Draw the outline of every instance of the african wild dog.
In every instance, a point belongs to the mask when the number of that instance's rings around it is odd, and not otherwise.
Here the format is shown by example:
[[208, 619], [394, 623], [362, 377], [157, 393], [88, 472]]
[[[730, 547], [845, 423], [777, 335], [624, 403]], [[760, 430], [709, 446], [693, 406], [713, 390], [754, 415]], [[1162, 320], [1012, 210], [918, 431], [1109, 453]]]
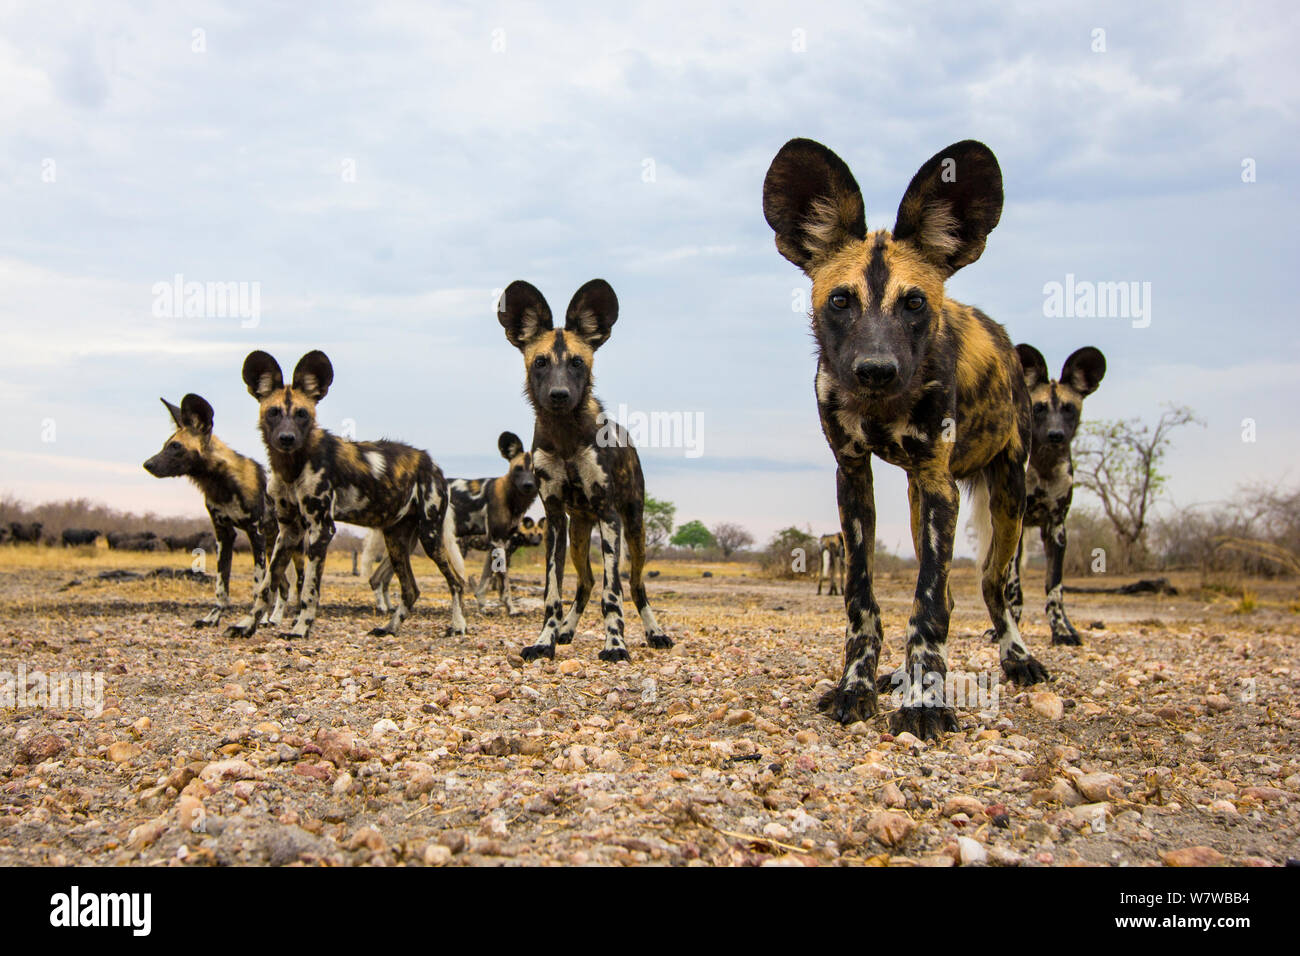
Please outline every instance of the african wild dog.
[[[209, 402], [193, 393], [185, 395], [179, 407], [161, 398], [176, 427], [159, 452], [142, 464], [156, 478], [187, 476], [203, 494], [213, 530], [180, 539], [171, 535], [160, 540], [171, 551], [175, 544], [189, 550], [203, 546], [204, 537], [215, 538], [217, 563], [216, 604], [205, 616], [193, 622], [194, 628], [217, 624], [229, 606], [229, 583], [236, 533], [242, 530], [249, 540], [255, 566], [254, 589], [259, 588], [266, 573], [266, 544], [276, 538], [277, 526], [268, 498], [266, 472], [259, 463], [232, 450], [213, 434], [214, 412]], [[301, 584], [302, 556], [296, 555], [297, 584], [284, 580], [277, 585], [277, 604], [269, 619], [278, 624], [288, 603], [292, 603]], [[123, 548], [122, 540], [109, 536], [110, 545]], [[148, 539], [158, 542], [151, 531]]]
[[[444, 576], [451, 591], [451, 634], [465, 634], [466, 628], [461, 603], [465, 573], [456, 538], [445, 478], [426, 452], [393, 441], [355, 442], [337, 437], [316, 424], [316, 405], [326, 396], [333, 379], [332, 364], [322, 351], [311, 351], [300, 359], [287, 387], [276, 359], [261, 350], [248, 354], [241, 372], [249, 393], [260, 402], [259, 424], [272, 468], [268, 488], [280, 527], [270, 560], [271, 576], [281, 573], [290, 554], [301, 549], [305, 538], [307, 559], [300, 613], [288, 637], [306, 637], [317, 616], [325, 560], [337, 520], [383, 530], [389, 556], [401, 583], [401, 597], [387, 625], [373, 628], [372, 635], [395, 634], [420, 595], [410, 566], [410, 552], [417, 538]], [[227, 631], [234, 636], [251, 636], [269, 596], [264, 583], [256, 597], [253, 613]]]
[[[1059, 380], [1051, 380], [1044, 356], [1032, 346], [1020, 343], [1017, 348], [1031, 402], [1032, 436], [1026, 479], [1026, 508], [1023, 524], [1024, 528], [1039, 527], [1046, 560], [1046, 610], [1053, 644], [1080, 645], [1082, 640], [1066, 615], [1062, 591], [1063, 566], [1067, 540], [1065, 523], [1072, 497], [1073, 475], [1071, 444], [1081, 418], [1082, 401], [1096, 390], [1106, 372], [1105, 356], [1096, 348], [1083, 346], [1065, 360]], [[1011, 567], [1006, 596], [1014, 616], [1019, 623], [1023, 601], [1020, 573], [1024, 534]]]
[[817, 595], [822, 595], [823, 581], [829, 580], [829, 595], [837, 595], [837, 584], [840, 594], [844, 592], [844, 543], [843, 532], [819, 537], [820, 565]]
[[[487, 538], [484, 572], [473, 595], [479, 608], [483, 610], [483, 596], [493, 570], [502, 575], [499, 595], [509, 615], [515, 612], [508, 585], [509, 541], [518, 528], [520, 520], [537, 498], [537, 486], [530, 452], [526, 451], [517, 435], [509, 431], [499, 434], [498, 450], [510, 465], [507, 473], [501, 477], [478, 479], [454, 479], [448, 482], [455, 522], [456, 534], [463, 554], [467, 549], [464, 539], [474, 535]], [[387, 605], [387, 588], [393, 574], [391, 562], [381, 558], [371, 576], [370, 584], [375, 593], [377, 607], [384, 611]], [[366, 552], [377, 552], [373, 531], [366, 541]]]
[[991, 540], [981, 549], [982, 593], [999, 640], [1002, 669], [1011, 680], [1030, 684], [1047, 678], [1045, 669], [1025, 648], [1003, 592], [1019, 537], [1030, 434], [1030, 404], [1015, 352], [1003, 328], [977, 310], [946, 298], [944, 284], [955, 271], [978, 259], [1000, 217], [1003, 195], [1000, 169], [992, 152], [980, 143], [964, 140], [935, 155], [916, 172], [900, 204], [893, 230], [867, 231], [862, 195], [847, 165], [823, 144], [796, 138], [780, 149], [765, 178], [762, 203], [779, 251], [812, 279], [812, 325], [819, 352], [815, 386], [822, 428], [837, 461], [837, 494], [847, 553], [845, 667], [839, 684], [819, 704], [845, 724], [872, 716], [878, 709], [876, 674], [883, 633], [872, 581], [876, 517], [870, 456], [904, 468], [908, 476], [911, 528], [920, 568], [907, 631], [905, 666], [879, 685], [896, 684], [903, 704], [891, 717], [890, 728], [926, 737], [957, 729], [954, 711], [925, 693], [946, 676], [948, 627], [952, 603], [948, 578], [962, 481], [974, 492], [977, 525]]
[[[507, 539], [503, 549], [503, 555], [496, 551], [486, 535], [457, 536], [463, 556], [473, 550], [487, 552], [483, 577], [477, 582], [475, 598], [481, 609], [482, 603], [481, 593], [492, 584], [496, 586], [499, 599], [505, 604], [505, 572], [492, 570], [495, 564], [508, 566], [515, 552], [521, 547], [535, 547], [543, 543], [546, 524], [545, 517], [536, 522], [530, 517], [524, 516]], [[369, 570], [368, 575], [375, 598], [376, 610], [386, 614], [392, 609], [387, 589], [393, 573], [391, 562], [386, 559], [382, 535], [372, 531], [366, 538], [362, 554], [362, 567]]]
[[99, 538], [103, 536], [103, 532], [96, 529], [70, 529], [62, 530], [61, 539], [63, 547], [69, 547], [95, 545]]
[[[536, 413], [531, 455], [547, 518], [544, 626], [537, 641], [521, 650], [525, 660], [554, 656], [556, 644], [570, 644], [594, 584], [589, 558], [592, 527], [598, 525], [603, 559], [603, 610], [606, 642], [598, 657], [607, 661], [627, 661], [619, 563], [624, 543], [631, 563], [630, 588], [650, 647], [671, 648], [674, 643], [658, 624], [648, 601], [642, 577], [645, 554], [644, 512], [644, 480], [638, 455], [623, 427], [608, 419], [593, 392], [592, 364], [595, 351], [607, 340], [618, 316], [618, 301], [610, 284], [595, 278], [577, 290], [567, 308], [564, 329], [554, 329], [551, 310], [538, 289], [520, 279], [511, 283], [500, 298], [497, 317], [509, 341], [523, 354], [526, 371], [526, 394]], [[563, 617], [562, 590], [566, 527], [579, 586], [567, 615]]]

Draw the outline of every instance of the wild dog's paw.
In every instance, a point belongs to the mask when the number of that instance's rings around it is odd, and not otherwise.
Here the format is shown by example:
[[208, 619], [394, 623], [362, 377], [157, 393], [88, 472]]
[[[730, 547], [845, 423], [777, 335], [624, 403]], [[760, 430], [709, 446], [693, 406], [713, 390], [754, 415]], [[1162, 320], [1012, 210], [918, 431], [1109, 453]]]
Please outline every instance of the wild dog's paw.
[[256, 631], [256, 624], [244, 624], [238, 623], [228, 626], [225, 632], [225, 637], [238, 638], [244, 638], [251, 637]]
[[902, 707], [892, 713], [889, 718], [890, 732], [895, 735], [908, 732], [920, 739], [938, 739], [944, 734], [958, 732], [958, 726], [955, 712], [952, 708], [941, 706], [922, 706]]
[[846, 725], [871, 718], [877, 713], [878, 701], [876, 689], [864, 683], [856, 683], [848, 687], [838, 686], [823, 696], [818, 703], [818, 709], [828, 714], [833, 720]]
[[1053, 630], [1050, 644], [1055, 645], [1060, 645], [1081, 646], [1083, 642], [1081, 636], [1073, 626], [1067, 623], [1063, 627]]
[[555, 640], [557, 644], [568, 645], [572, 643], [574, 639], [574, 631], [562, 631], [557, 632]]
[[646, 636], [647, 643], [651, 648], [666, 649], [674, 647], [674, 641], [666, 633], [659, 631], [660, 632], [648, 633]]
[[463, 625], [459, 626], [453, 625], [447, 625], [444, 631], [444, 636], [449, 637], [459, 637], [467, 635], [467, 627]]
[[194, 628], [204, 628], [209, 626], [213, 623], [206, 618], [200, 618], [193, 621], [192, 626]]
[[369, 632], [369, 635], [378, 637], [385, 636], [395, 633], [386, 625], [373, 627]]
[[533, 661], [543, 657], [553, 660], [555, 656], [555, 644], [534, 644], [523, 647], [520, 652], [522, 658], [526, 661]]
[[1036, 683], [1048, 681], [1051, 677], [1045, 667], [1035, 658], [1031, 655], [1016, 659], [1010, 658], [1003, 659], [1001, 663], [1004, 674], [1011, 682], [1022, 685], [1031, 685]]
[[987, 628], [983, 635], [984, 640], [993, 643], [998, 643], [999, 638], [994, 628]]
[[630, 662], [631, 659], [626, 647], [603, 648], [599, 653], [598, 657], [601, 661], [610, 662]]

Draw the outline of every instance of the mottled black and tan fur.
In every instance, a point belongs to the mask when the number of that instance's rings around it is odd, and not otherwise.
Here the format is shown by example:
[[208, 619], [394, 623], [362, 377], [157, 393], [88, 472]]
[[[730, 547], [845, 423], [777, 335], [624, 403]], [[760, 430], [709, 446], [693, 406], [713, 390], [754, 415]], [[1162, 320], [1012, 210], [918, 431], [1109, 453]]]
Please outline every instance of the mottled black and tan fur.
[[[619, 561], [625, 544], [630, 563], [630, 588], [650, 647], [667, 648], [674, 644], [655, 619], [644, 588], [644, 479], [638, 456], [625, 430], [607, 417], [593, 393], [592, 366], [595, 352], [608, 338], [618, 316], [618, 299], [608, 283], [597, 278], [580, 287], [569, 304], [563, 329], [554, 329], [551, 310], [539, 290], [520, 279], [508, 285], [498, 305], [498, 319], [509, 341], [523, 354], [526, 372], [525, 392], [536, 413], [532, 446], [533, 464], [547, 518], [544, 624], [537, 642], [522, 649], [524, 659], [553, 658], [556, 644], [571, 642], [595, 581], [588, 561], [593, 526], [599, 529], [604, 576], [601, 602], [606, 640], [598, 656], [604, 661], [627, 661]], [[566, 530], [579, 585], [567, 615], [563, 614], [562, 591]]]
[[[261, 464], [232, 450], [213, 434], [214, 412], [209, 402], [195, 394], [186, 394], [179, 407], [161, 398], [177, 428], [156, 454], [142, 465], [154, 477], [188, 477], [202, 492], [217, 544], [216, 605], [203, 617], [193, 622], [195, 627], [217, 625], [229, 605], [229, 581], [236, 533], [242, 530], [248, 538], [255, 566], [254, 589], [259, 590], [265, 577], [267, 544], [277, 537], [277, 521], [267, 495], [267, 476]], [[276, 605], [267, 618], [279, 624], [288, 605], [296, 602], [304, 571], [301, 552], [294, 554], [297, 576], [278, 582]]]
[[904, 666], [893, 677], [902, 705], [891, 717], [890, 728], [926, 737], [957, 729], [953, 709], [925, 694], [924, 684], [946, 676], [950, 597], [949, 576], [961, 481], [973, 489], [979, 525], [988, 538], [981, 555], [981, 589], [998, 639], [1003, 672], [1013, 680], [1031, 684], [1048, 677], [1044, 667], [1027, 652], [1004, 596], [1007, 572], [1019, 541], [1030, 434], [1029, 402], [1016, 354], [1003, 328], [980, 312], [945, 295], [947, 277], [978, 258], [1000, 217], [1003, 198], [1001, 173], [993, 153], [983, 144], [964, 140], [933, 156], [914, 176], [901, 201], [893, 230], [867, 231], [862, 195], [847, 165], [823, 144], [798, 138], [783, 146], [768, 170], [763, 191], [764, 215], [775, 232], [777, 249], [812, 279], [812, 325], [819, 352], [815, 387], [822, 428], [836, 458], [838, 499], [847, 555], [845, 668], [839, 684], [821, 703], [835, 719], [848, 724], [877, 713], [877, 669], [883, 633], [872, 581], [876, 518], [871, 465], [872, 455], [906, 470], [919, 573], [907, 630]]
[[[296, 365], [291, 383], [286, 387], [277, 361], [264, 351], [254, 351], [245, 360], [242, 376], [250, 394], [260, 402], [259, 424], [272, 468], [268, 488], [281, 527], [270, 557], [271, 575], [278, 574], [292, 553], [305, 547], [307, 562], [300, 613], [288, 637], [306, 637], [317, 616], [324, 562], [337, 520], [381, 530], [401, 585], [401, 597], [387, 625], [373, 629], [373, 635], [395, 634], [420, 595], [410, 565], [410, 552], [417, 538], [446, 579], [451, 593], [451, 634], [464, 634], [466, 629], [461, 603], [465, 574], [456, 538], [445, 478], [426, 452], [392, 441], [356, 442], [337, 437], [316, 424], [316, 407], [333, 382], [333, 368], [323, 351], [308, 352]], [[264, 586], [258, 593], [253, 613], [228, 631], [235, 636], [251, 636], [268, 595]]]
[[[487, 556], [474, 596], [481, 611], [486, 588], [494, 579], [498, 585], [498, 595], [510, 615], [515, 613], [508, 580], [509, 557], [520, 545], [510, 543], [519, 534], [523, 515], [537, 499], [537, 484], [532, 465], [532, 456], [516, 434], [506, 431], [498, 437], [498, 450], [509, 466], [506, 474], [493, 478], [449, 480], [448, 484], [455, 521], [456, 533], [463, 555], [470, 547], [466, 540], [481, 541]], [[375, 593], [377, 606], [382, 610], [387, 606], [387, 589], [393, 573], [391, 562], [381, 557], [370, 578], [370, 584]], [[374, 551], [373, 532], [366, 544], [367, 551]]]

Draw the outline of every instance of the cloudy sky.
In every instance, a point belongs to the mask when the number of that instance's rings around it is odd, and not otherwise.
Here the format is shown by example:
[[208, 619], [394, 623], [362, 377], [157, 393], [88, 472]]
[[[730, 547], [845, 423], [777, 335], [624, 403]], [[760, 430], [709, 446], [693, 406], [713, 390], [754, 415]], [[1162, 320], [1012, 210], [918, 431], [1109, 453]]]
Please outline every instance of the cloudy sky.
[[[202, 514], [197, 492], [184, 481], [152, 479], [139, 467], [169, 432], [160, 398], [200, 392], [215, 406], [218, 433], [237, 449], [260, 455], [254, 404], [239, 379], [244, 354], [267, 348], [289, 369], [304, 351], [323, 347], [335, 363], [335, 386], [319, 410], [326, 426], [425, 446], [452, 477], [494, 474], [498, 432], [531, 433], [521, 363], [494, 319], [496, 292], [517, 277], [541, 287], [558, 313], [585, 279], [606, 277], [621, 297], [621, 317], [595, 368], [606, 407], [701, 415], [702, 455], [666, 447], [642, 451], [650, 493], [676, 502], [679, 520], [738, 521], [762, 538], [788, 524], [835, 528], [833, 460], [816, 423], [811, 339], [798, 297], [807, 280], [776, 252], [759, 206], [762, 177], [777, 148], [794, 135], [819, 139], [843, 155], [863, 187], [871, 227], [889, 226], [908, 178], [933, 152], [964, 137], [986, 141], [1001, 160], [1008, 203], [983, 258], [951, 280], [952, 297], [980, 306], [1058, 365], [1085, 343], [1105, 351], [1110, 369], [1086, 416], [1156, 418], [1162, 400], [1190, 404], [1208, 424], [1179, 434], [1168, 492], [1177, 504], [1223, 498], [1244, 480], [1298, 479], [1300, 339], [1289, 288], [1300, 256], [1296, 46], [1300, 16], [1293, 4], [1039, 4], [801, 3], [566, 4], [563, 17], [536, 4], [4, 4], [0, 9], [0, 362], [0, 491], [31, 501], [86, 496], [129, 509]], [[1150, 283], [1150, 321], [1045, 315], [1045, 285], [1074, 281]], [[183, 282], [242, 283], [259, 308], [170, 312], [160, 288]], [[876, 467], [882, 538], [910, 554], [903, 475]], [[1245, 418], [1255, 420], [1256, 442], [1241, 441]]]

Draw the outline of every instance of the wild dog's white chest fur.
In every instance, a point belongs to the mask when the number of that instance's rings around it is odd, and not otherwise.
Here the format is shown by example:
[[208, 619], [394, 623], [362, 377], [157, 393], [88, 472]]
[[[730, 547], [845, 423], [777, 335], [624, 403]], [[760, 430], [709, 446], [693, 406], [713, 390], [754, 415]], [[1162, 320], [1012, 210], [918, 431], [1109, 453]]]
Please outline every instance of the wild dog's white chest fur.
[[[534, 466], [537, 471], [545, 474], [540, 490], [544, 497], [565, 497], [566, 487], [570, 492], [578, 491], [589, 501], [596, 499], [608, 484], [608, 477], [599, 463], [595, 447], [585, 446], [566, 459], [540, 450], [534, 453]], [[569, 480], [576, 477], [576, 482]]]

